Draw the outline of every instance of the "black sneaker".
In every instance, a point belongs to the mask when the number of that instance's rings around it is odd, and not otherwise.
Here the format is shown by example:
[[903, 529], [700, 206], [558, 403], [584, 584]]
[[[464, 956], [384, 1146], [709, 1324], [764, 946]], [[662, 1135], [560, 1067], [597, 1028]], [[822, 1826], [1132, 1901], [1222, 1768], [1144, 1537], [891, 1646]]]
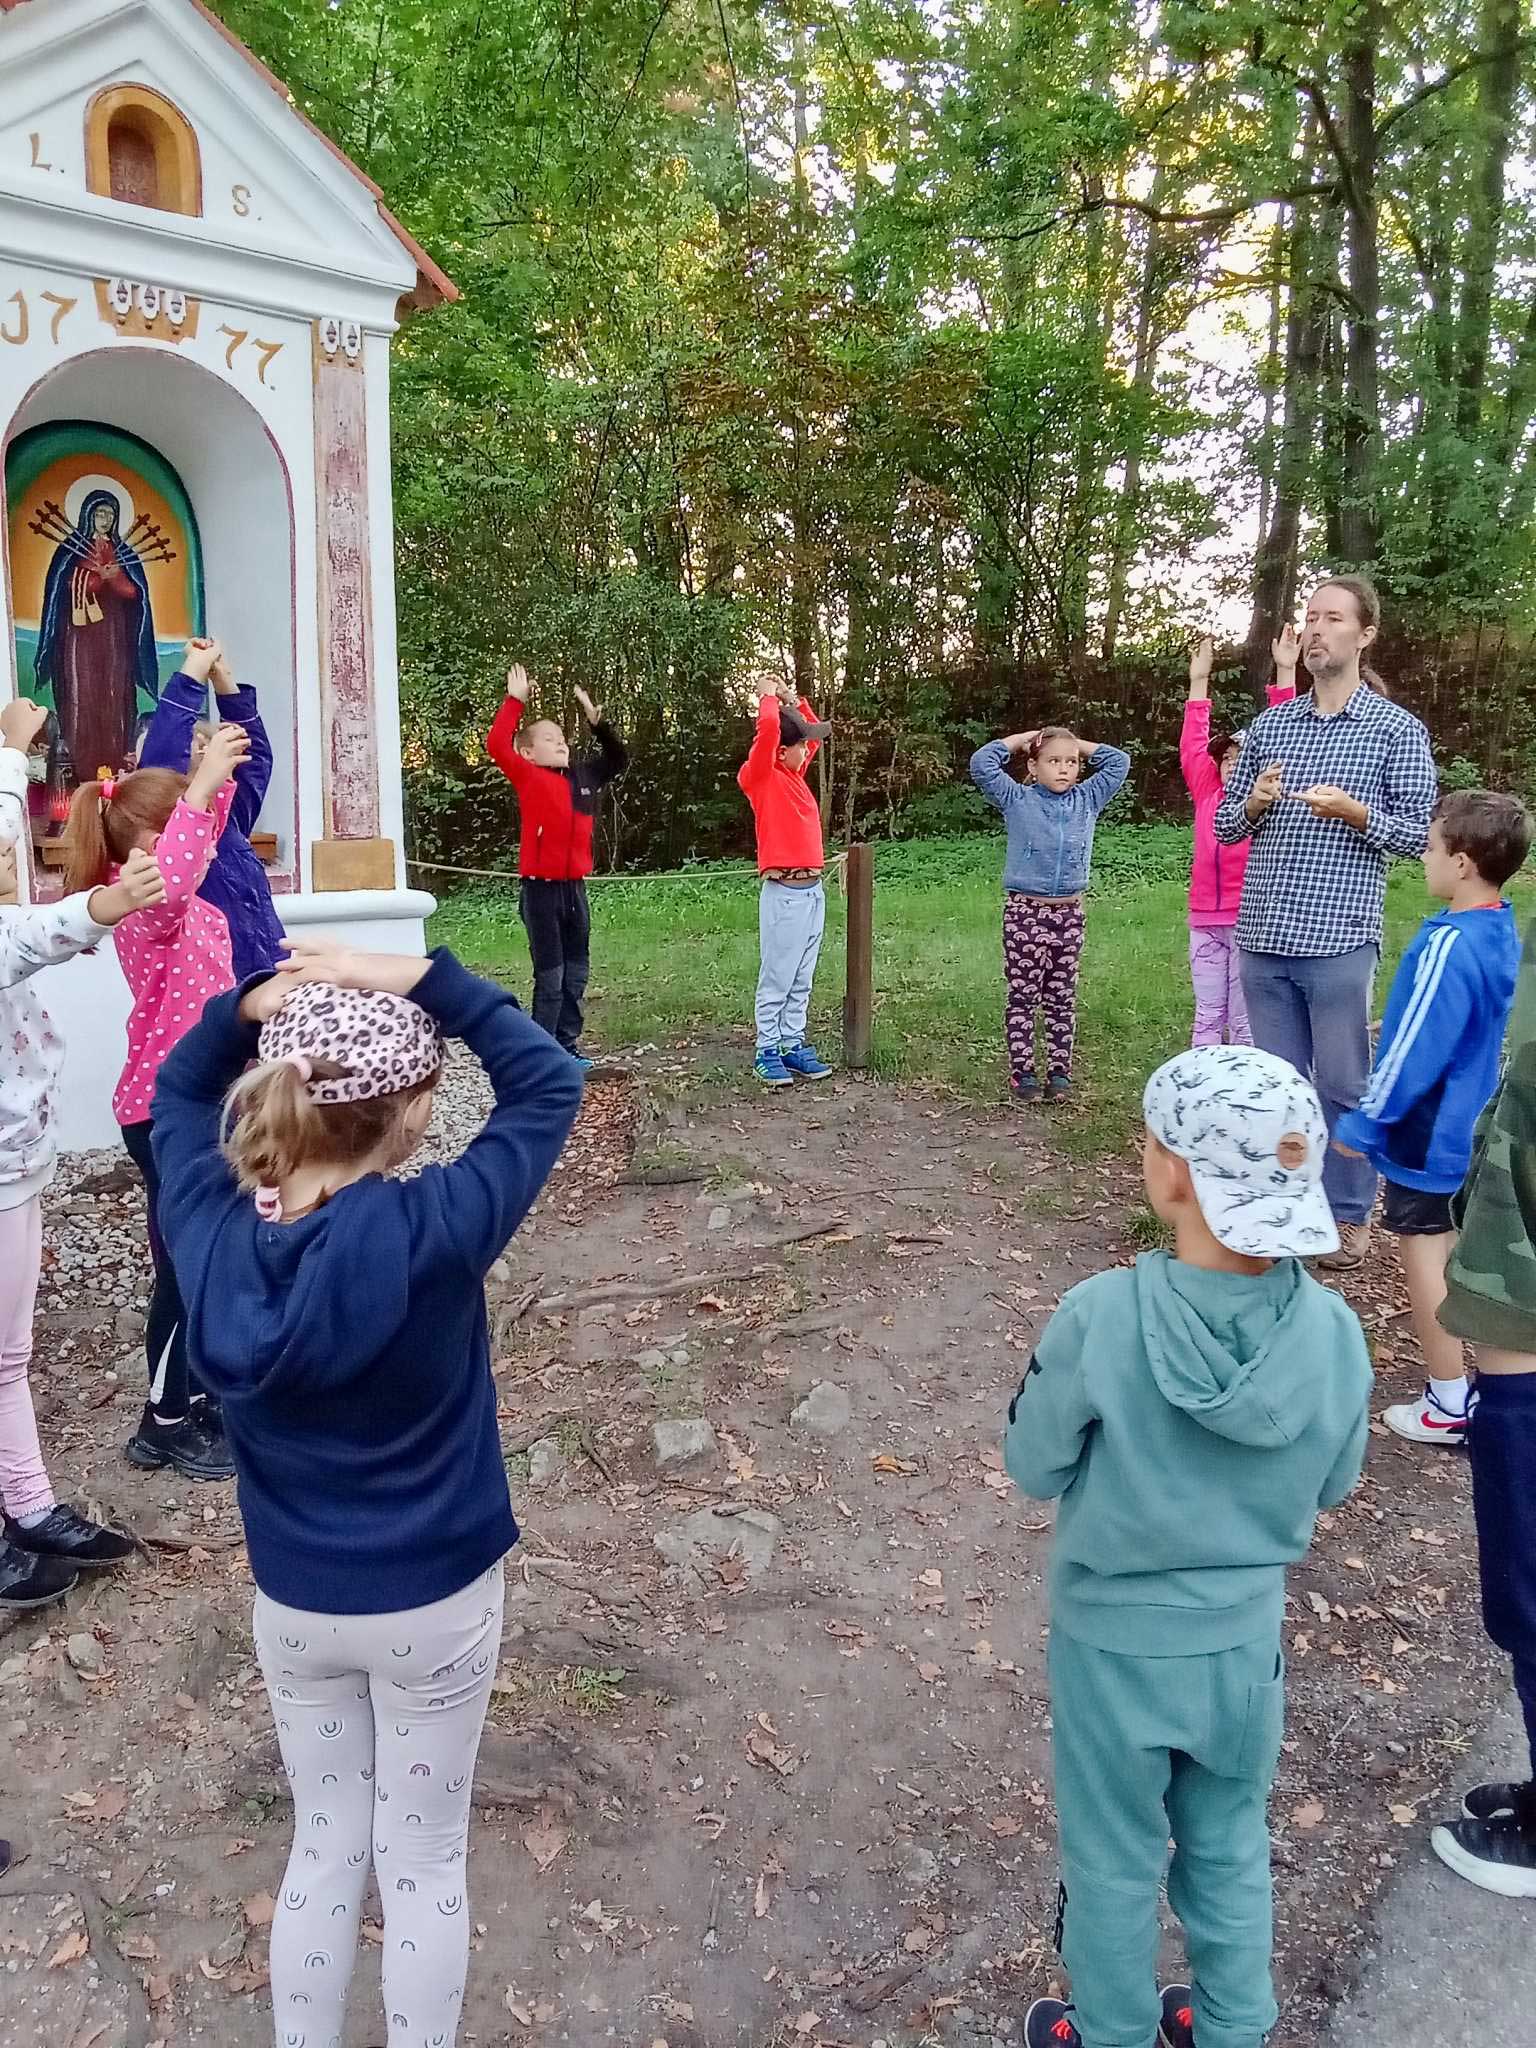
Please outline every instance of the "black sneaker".
[[189, 1416], [201, 1426], [207, 1434], [222, 1436], [224, 1432], [222, 1402], [219, 1398], [205, 1393], [197, 1393], [190, 1396], [188, 1406]]
[[17, 1549], [40, 1556], [56, 1558], [83, 1569], [102, 1569], [118, 1564], [134, 1552], [135, 1540], [124, 1531], [89, 1520], [67, 1505], [56, 1504], [42, 1522], [24, 1528], [7, 1516], [2, 1526], [5, 1539]]
[[234, 1464], [223, 1436], [209, 1434], [191, 1415], [174, 1425], [159, 1424], [147, 1411], [138, 1429], [123, 1450], [128, 1461], [141, 1469], [158, 1470], [169, 1466], [182, 1476], [196, 1481], [221, 1481], [234, 1477]]
[[1435, 1854], [1453, 1871], [1486, 1891], [1513, 1898], [1536, 1898], [1536, 1831], [1512, 1821], [1488, 1823], [1464, 1818], [1432, 1829], [1430, 1841]]
[[1067, 1099], [1071, 1090], [1071, 1081], [1068, 1075], [1058, 1071], [1050, 1074], [1045, 1087], [1044, 1096], [1047, 1103], [1057, 1103]]
[[1041, 1092], [1040, 1084], [1033, 1074], [1017, 1072], [1011, 1075], [1009, 1083], [1009, 1093], [1016, 1105], [1028, 1105], [1036, 1103], [1040, 1100]]
[[1074, 2008], [1059, 1999], [1047, 1997], [1035, 2000], [1026, 2013], [1024, 2032], [1024, 2048], [1082, 2048], [1082, 2038], [1072, 2016]]
[[1475, 1786], [1464, 1795], [1461, 1807], [1462, 1817], [1484, 1823], [1513, 1822], [1522, 1805], [1536, 1818], [1536, 1786], [1530, 1782], [1518, 1783], [1500, 1781]]
[[60, 1559], [35, 1555], [0, 1541], [0, 1610], [23, 1610], [40, 1607], [62, 1600], [78, 1581], [78, 1570]]
[[1191, 1988], [1187, 1985], [1170, 1985], [1161, 1991], [1162, 2009], [1158, 2039], [1158, 2048], [1194, 2048], [1195, 2042], [1191, 2001]]

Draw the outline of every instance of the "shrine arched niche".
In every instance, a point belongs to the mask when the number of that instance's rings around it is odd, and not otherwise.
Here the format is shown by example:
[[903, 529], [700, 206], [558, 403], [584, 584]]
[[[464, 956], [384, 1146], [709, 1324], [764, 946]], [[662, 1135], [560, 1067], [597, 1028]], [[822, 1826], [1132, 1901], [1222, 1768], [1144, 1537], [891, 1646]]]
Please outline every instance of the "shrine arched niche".
[[42, 840], [57, 828], [76, 784], [128, 765], [164, 681], [175, 671], [185, 640], [204, 626], [203, 552], [195, 513], [178, 473], [151, 444], [123, 430], [83, 420], [60, 420], [19, 433], [6, 451], [5, 498], [18, 685], [50, 709], [47, 756], [33, 827]]

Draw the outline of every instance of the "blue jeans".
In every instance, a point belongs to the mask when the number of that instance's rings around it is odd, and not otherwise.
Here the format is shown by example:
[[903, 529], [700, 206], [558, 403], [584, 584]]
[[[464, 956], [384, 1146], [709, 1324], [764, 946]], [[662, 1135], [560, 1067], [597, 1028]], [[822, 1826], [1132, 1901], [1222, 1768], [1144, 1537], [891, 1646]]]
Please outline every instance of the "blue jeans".
[[756, 1044], [759, 1051], [791, 1048], [804, 1043], [811, 990], [825, 923], [825, 894], [821, 882], [801, 887], [765, 880], [760, 895], [760, 972], [755, 1001]]
[[[1242, 952], [1242, 984], [1255, 1045], [1290, 1062], [1316, 1085], [1331, 1138], [1338, 1117], [1357, 1105], [1370, 1075], [1369, 1006], [1380, 947], [1367, 945], [1340, 955], [1311, 958]], [[1345, 1157], [1329, 1147], [1324, 1172], [1324, 1187], [1337, 1223], [1361, 1223], [1370, 1217], [1377, 1194], [1377, 1174], [1368, 1160]]]

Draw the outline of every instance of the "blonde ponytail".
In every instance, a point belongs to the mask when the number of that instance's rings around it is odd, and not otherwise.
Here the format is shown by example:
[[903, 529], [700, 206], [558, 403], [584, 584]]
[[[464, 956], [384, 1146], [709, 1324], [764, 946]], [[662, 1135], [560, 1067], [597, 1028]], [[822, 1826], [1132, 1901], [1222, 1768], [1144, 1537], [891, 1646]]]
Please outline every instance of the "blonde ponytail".
[[344, 1079], [351, 1070], [333, 1061], [317, 1058], [305, 1061], [305, 1072], [291, 1058], [266, 1062], [245, 1072], [225, 1098], [222, 1150], [242, 1189], [249, 1192], [276, 1187], [305, 1167], [323, 1166], [349, 1167], [375, 1154], [405, 1156], [401, 1143], [407, 1107], [435, 1078], [384, 1096], [340, 1104], [317, 1104], [310, 1095], [308, 1083]]

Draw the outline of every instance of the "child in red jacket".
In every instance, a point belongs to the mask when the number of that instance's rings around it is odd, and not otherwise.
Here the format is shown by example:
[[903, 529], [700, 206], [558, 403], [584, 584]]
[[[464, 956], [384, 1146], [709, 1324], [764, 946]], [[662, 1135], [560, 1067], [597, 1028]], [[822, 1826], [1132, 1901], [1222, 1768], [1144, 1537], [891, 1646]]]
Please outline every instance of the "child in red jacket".
[[[1181, 770], [1194, 804], [1194, 848], [1189, 897], [1190, 968], [1195, 1000], [1192, 1046], [1253, 1043], [1241, 983], [1235, 933], [1250, 842], [1224, 846], [1215, 839], [1212, 821], [1241, 748], [1242, 732], [1212, 734], [1209, 686], [1214, 650], [1209, 636], [1192, 653], [1180, 743]], [[1272, 646], [1277, 678], [1267, 691], [1271, 706], [1294, 697], [1298, 648], [1294, 628], [1288, 623]]]
[[507, 673], [507, 696], [488, 734], [487, 752], [517, 790], [521, 814], [519, 908], [528, 936], [533, 973], [532, 1019], [577, 1058], [584, 1018], [582, 1005], [589, 976], [590, 916], [584, 877], [592, 872], [594, 823], [601, 789], [623, 773], [629, 761], [625, 745], [588, 695], [577, 687], [575, 697], [597, 743], [596, 750], [572, 760], [570, 747], [558, 724], [545, 718], [522, 723], [532, 684], [525, 669], [515, 664]]
[[755, 739], [737, 778], [753, 809], [762, 882], [760, 901], [760, 971], [755, 1000], [756, 1046], [754, 1076], [767, 1087], [789, 1087], [795, 1078], [823, 1078], [832, 1072], [805, 1037], [810, 994], [824, 929], [823, 842], [819, 805], [806, 780], [808, 764], [831, 727], [818, 721], [807, 700], [796, 701], [792, 686], [783, 681], [760, 697]]

